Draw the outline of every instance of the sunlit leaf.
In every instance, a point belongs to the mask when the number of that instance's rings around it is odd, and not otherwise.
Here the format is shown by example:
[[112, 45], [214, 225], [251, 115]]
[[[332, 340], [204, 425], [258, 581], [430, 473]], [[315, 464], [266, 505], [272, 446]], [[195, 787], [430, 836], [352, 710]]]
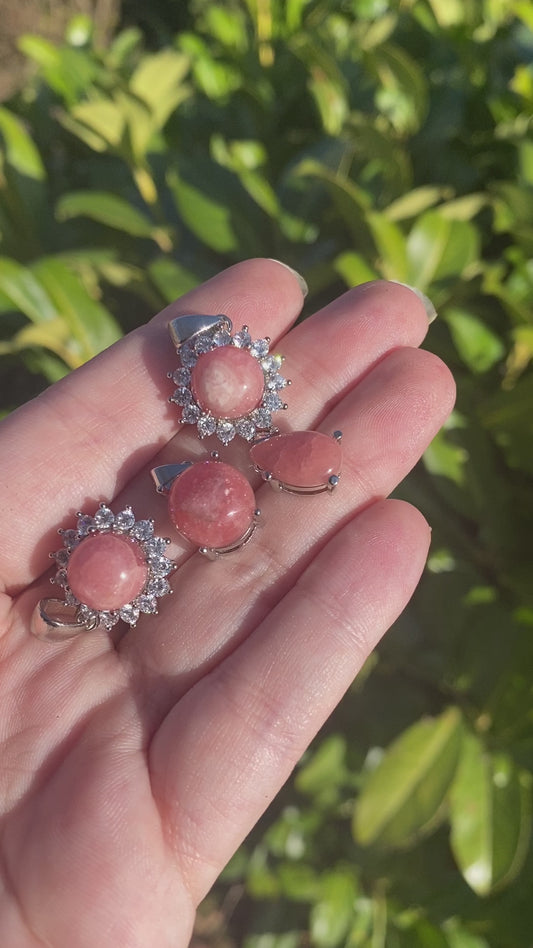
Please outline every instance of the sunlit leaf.
[[531, 775], [518, 769], [507, 755], [488, 752], [476, 736], [469, 734], [464, 739], [459, 764], [452, 788], [450, 800], [451, 843], [454, 856], [467, 883], [478, 895], [485, 896], [509, 884], [520, 870], [528, 850], [531, 828]]
[[442, 313], [449, 327], [456, 348], [463, 361], [474, 372], [483, 372], [489, 369], [505, 355], [505, 348], [499, 336], [494, 332], [477, 316], [463, 309], [449, 307]]
[[349, 869], [344, 870], [338, 869], [324, 874], [321, 878], [318, 898], [311, 910], [310, 919], [310, 928], [311, 944], [316, 948], [335, 948], [343, 943], [350, 929], [354, 917], [355, 901], [358, 889], [353, 872]]
[[0, 106], [0, 141], [3, 140], [7, 162], [13, 166], [19, 174], [38, 180], [44, 180], [46, 173], [40, 154], [29, 133], [20, 120], [4, 106]]
[[113, 193], [101, 191], [78, 191], [64, 194], [56, 206], [56, 214], [59, 220], [67, 220], [81, 216], [86, 217], [127, 233], [133, 236], [151, 238], [155, 229], [153, 224], [149, 218], [126, 200]]
[[479, 232], [470, 222], [449, 219], [437, 211], [428, 211], [415, 223], [407, 239], [407, 251], [409, 263], [409, 277], [406, 281], [424, 290], [434, 281], [445, 278], [460, 276], [468, 266], [479, 258]]
[[59, 313], [58, 309], [46, 288], [36, 275], [26, 268], [15, 261], [5, 258], [0, 258], [0, 289], [11, 302], [14, 308], [17, 309], [33, 322], [37, 324], [44, 321], [55, 320]]
[[338, 256], [334, 262], [334, 267], [336, 271], [344, 280], [348, 287], [352, 287], [376, 279], [378, 275], [370, 266], [365, 258], [358, 254], [352, 251], [345, 251]]
[[199, 284], [202, 280], [183, 265], [166, 257], [160, 257], [150, 263], [148, 270], [151, 279], [166, 302], [172, 302]]
[[79, 279], [60, 261], [51, 257], [43, 257], [32, 266], [32, 272], [42, 285], [53, 302], [57, 312], [61, 315], [79, 346], [80, 358], [84, 362], [116, 341], [121, 335], [120, 328], [111, 314], [103, 305], [91, 298]]
[[356, 802], [353, 825], [355, 841], [364, 846], [374, 843], [390, 846], [401, 846], [409, 843], [419, 835], [429, 830], [438, 818], [456, 769], [462, 734], [462, 718], [457, 708], [450, 707], [437, 718], [424, 718], [410, 727], [390, 746], [374, 771], [370, 773]]
[[398, 221], [407, 220], [417, 216], [440, 202], [445, 196], [449, 194], [449, 189], [442, 187], [426, 185], [412, 190], [393, 201], [383, 212], [386, 217], [392, 221]]

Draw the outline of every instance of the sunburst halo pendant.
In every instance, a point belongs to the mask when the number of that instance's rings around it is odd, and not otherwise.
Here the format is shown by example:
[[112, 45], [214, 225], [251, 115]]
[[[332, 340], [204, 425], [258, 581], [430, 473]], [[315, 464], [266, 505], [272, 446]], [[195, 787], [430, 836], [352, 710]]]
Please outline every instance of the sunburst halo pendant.
[[272, 413], [288, 408], [279, 394], [291, 382], [280, 374], [284, 356], [269, 353], [270, 341], [269, 337], [253, 340], [246, 326], [232, 335], [232, 321], [226, 316], [191, 316], [185, 315], [172, 320], [168, 327], [180, 361], [179, 367], [167, 376], [177, 386], [169, 400], [182, 408], [181, 423], [196, 425], [199, 438], [215, 435], [224, 446], [238, 436], [249, 442], [273, 431]]
[[126, 507], [116, 514], [105, 504], [101, 504], [94, 516], [78, 513], [75, 529], [59, 530], [63, 540], [63, 548], [49, 555], [56, 561], [57, 571], [51, 581], [63, 588], [65, 605], [75, 608], [75, 623], [89, 630], [101, 625], [109, 631], [120, 619], [133, 627], [142, 613], [151, 614], [157, 613], [158, 599], [172, 591], [167, 577], [177, 567], [165, 554], [169, 539], [154, 535], [154, 520], [137, 520], [131, 507]]

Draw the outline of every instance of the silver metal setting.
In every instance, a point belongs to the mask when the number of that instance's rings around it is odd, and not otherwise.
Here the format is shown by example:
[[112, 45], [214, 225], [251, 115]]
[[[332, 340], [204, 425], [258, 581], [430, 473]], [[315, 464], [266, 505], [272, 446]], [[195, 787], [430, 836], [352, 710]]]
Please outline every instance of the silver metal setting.
[[[282, 355], [269, 352], [270, 337], [253, 340], [246, 325], [239, 332], [233, 333], [233, 324], [227, 316], [221, 314], [217, 316], [197, 315], [176, 316], [169, 324], [169, 331], [177, 352], [180, 364], [175, 371], [166, 375], [177, 386], [168, 401], [176, 404], [182, 409], [181, 424], [195, 424], [200, 440], [213, 435], [225, 446], [237, 436], [251, 443], [258, 436], [273, 434], [272, 413], [288, 409], [279, 393], [292, 382], [279, 373], [284, 360]], [[202, 354], [224, 346], [231, 346], [247, 350], [259, 363], [263, 372], [264, 384], [261, 401], [254, 410], [238, 418], [216, 417], [208, 411], [203, 410], [194, 397], [191, 385], [191, 372]]]
[[[154, 535], [154, 520], [137, 520], [131, 507], [126, 507], [116, 514], [103, 502], [93, 516], [78, 512], [76, 527], [72, 529], [58, 531], [63, 540], [63, 548], [49, 555], [56, 561], [57, 571], [51, 582], [61, 587], [64, 592], [64, 599], [43, 598], [38, 605], [38, 616], [45, 628], [56, 631], [57, 635], [45, 635], [37, 633], [38, 637], [54, 638], [66, 638], [79, 632], [90, 631], [102, 626], [109, 631], [120, 619], [133, 627], [142, 613], [157, 614], [158, 599], [172, 592], [167, 578], [177, 566], [164, 554], [170, 539]], [[67, 569], [71, 554], [87, 537], [106, 533], [113, 533], [133, 540], [141, 550], [146, 562], [148, 573], [144, 588], [135, 599], [116, 610], [96, 610], [79, 601], [69, 587]]]
[[[288, 493], [306, 495], [314, 495], [326, 492], [332, 493], [334, 489], [338, 486], [340, 479], [340, 473], [330, 476], [325, 483], [309, 487], [303, 487], [296, 485], [291, 485], [276, 478], [271, 471], [262, 469], [259, 465], [253, 464], [254, 469], [262, 478], [266, 482], [276, 491], [283, 491]], [[332, 433], [332, 438], [339, 443], [342, 441], [342, 432], [338, 430]], [[268, 440], [268, 437], [258, 439], [258, 441]]]

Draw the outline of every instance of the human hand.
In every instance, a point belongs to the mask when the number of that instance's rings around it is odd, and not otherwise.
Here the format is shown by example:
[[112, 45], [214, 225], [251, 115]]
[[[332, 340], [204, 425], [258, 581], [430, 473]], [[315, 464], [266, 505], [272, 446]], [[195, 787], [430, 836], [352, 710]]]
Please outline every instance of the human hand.
[[[5, 948], [180, 948], [189, 944], [196, 906], [280, 787], [371, 651], [410, 598], [424, 567], [430, 531], [422, 516], [408, 504], [384, 499], [411, 469], [452, 408], [454, 393], [450, 373], [434, 355], [418, 349], [429, 323], [418, 296], [398, 284], [378, 283], [358, 287], [291, 330], [303, 302], [296, 276], [274, 261], [254, 260], [234, 266], [170, 306], [156, 318], [7, 418], [0, 429], [0, 470], [3, 489], [0, 616], [1, 838], [0, 944]], [[329, 496], [288, 496], [257, 485], [264, 526], [241, 551], [209, 564], [174, 533], [170, 554], [180, 566], [172, 576], [174, 595], [161, 601], [159, 616], [144, 616], [122, 636], [99, 629], [53, 645], [30, 636], [29, 628], [36, 601], [50, 593], [48, 551], [57, 548], [56, 528], [71, 525], [76, 510], [92, 511], [102, 499], [117, 509], [131, 503], [138, 517], [154, 517], [158, 534], [170, 534], [164, 501], [154, 493], [148, 473], [151, 466], [207, 455], [189, 428], [179, 431], [165, 375], [176, 363], [165, 324], [177, 314], [195, 312], [228, 314], [237, 328], [247, 322], [254, 337], [269, 334], [286, 357], [285, 369], [294, 382], [288, 394], [287, 427], [344, 431], [341, 485]], [[232, 463], [245, 464], [245, 446], [230, 446]]]

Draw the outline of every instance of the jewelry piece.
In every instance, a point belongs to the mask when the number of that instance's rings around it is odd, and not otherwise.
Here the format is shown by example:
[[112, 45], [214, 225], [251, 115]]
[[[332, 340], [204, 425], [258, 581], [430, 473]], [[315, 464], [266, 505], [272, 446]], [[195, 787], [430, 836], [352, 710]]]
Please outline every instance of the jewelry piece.
[[169, 539], [154, 536], [154, 520], [137, 520], [130, 506], [115, 514], [105, 504], [101, 504], [94, 517], [79, 512], [75, 529], [58, 530], [63, 539], [63, 547], [50, 555], [55, 561], [58, 568], [55, 576], [51, 581], [64, 589], [64, 599], [47, 598], [40, 601], [37, 613], [44, 624], [39, 630], [51, 633], [45, 637], [67, 637], [82, 631], [91, 631], [101, 625], [108, 631], [121, 619], [131, 626], [135, 625], [141, 613], [152, 614], [157, 613], [157, 600], [172, 591], [167, 578], [176, 565], [164, 555]]
[[155, 468], [151, 473], [158, 492], [168, 494], [169, 517], [180, 534], [199, 547], [199, 552], [211, 559], [238, 549], [249, 541], [255, 530], [260, 513], [255, 504], [255, 498], [251, 485], [242, 473], [230, 465], [220, 461], [217, 453], [213, 452], [210, 459], [197, 462], [186, 461], [180, 464], [170, 464]]
[[180, 361], [179, 368], [167, 376], [178, 386], [169, 400], [182, 407], [181, 423], [196, 425], [200, 439], [214, 435], [226, 446], [237, 435], [250, 442], [259, 433], [272, 433], [272, 413], [288, 408], [278, 393], [291, 382], [278, 373], [283, 361], [282, 355], [269, 353], [269, 337], [253, 341], [246, 325], [232, 336], [232, 321], [223, 314], [215, 316], [199, 315], [186, 315], [175, 318], [169, 324], [169, 331]]
[[291, 433], [281, 434], [260, 440], [250, 448], [250, 457], [256, 471], [275, 488], [293, 493], [317, 494], [327, 490], [331, 492], [339, 484], [342, 454], [340, 444], [342, 433], [336, 430], [331, 437], [316, 431], [299, 431]]

